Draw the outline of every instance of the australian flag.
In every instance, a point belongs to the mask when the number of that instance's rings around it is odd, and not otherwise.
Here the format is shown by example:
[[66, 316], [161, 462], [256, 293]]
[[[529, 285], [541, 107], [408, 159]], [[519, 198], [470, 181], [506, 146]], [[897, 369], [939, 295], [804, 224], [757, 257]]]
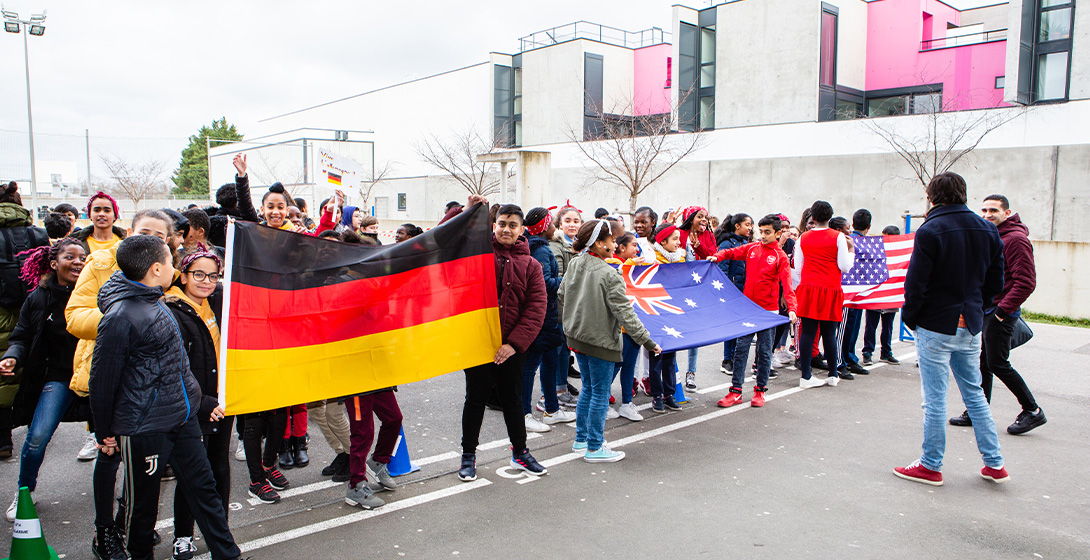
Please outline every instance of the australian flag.
[[788, 318], [763, 309], [742, 295], [715, 264], [707, 261], [621, 267], [626, 286], [626, 293], [638, 317], [664, 352], [668, 352], [699, 347], [736, 338], [787, 323]]

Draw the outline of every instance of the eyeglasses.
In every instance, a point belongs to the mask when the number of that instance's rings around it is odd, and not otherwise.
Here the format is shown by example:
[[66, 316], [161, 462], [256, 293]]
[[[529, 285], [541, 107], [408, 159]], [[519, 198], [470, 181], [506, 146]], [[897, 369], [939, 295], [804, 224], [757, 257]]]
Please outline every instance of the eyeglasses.
[[212, 283], [218, 282], [222, 277], [220, 274], [214, 273], [209, 274], [199, 270], [197, 271], [187, 271], [186, 273], [191, 275], [194, 280], [198, 282], [202, 282], [206, 280]]

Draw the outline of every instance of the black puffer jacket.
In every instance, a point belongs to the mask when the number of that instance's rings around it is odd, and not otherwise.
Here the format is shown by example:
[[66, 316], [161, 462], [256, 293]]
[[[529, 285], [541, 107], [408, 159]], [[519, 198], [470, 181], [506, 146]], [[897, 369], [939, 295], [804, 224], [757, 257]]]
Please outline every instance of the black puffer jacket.
[[[13, 426], [29, 425], [32, 419], [50, 370], [66, 371], [70, 379], [77, 338], [65, 332], [68, 344], [56, 347], [43, 342], [43, 335], [52, 322], [60, 321], [59, 330], [63, 330], [64, 311], [73, 288], [59, 285], [55, 278], [50, 278], [45, 285], [37, 288], [28, 297], [21, 310], [18, 322], [11, 336], [8, 349], [0, 359], [15, 358], [17, 367], [22, 368], [21, 382], [13, 404]], [[90, 415], [87, 399], [77, 397], [62, 418], [63, 422], [89, 421]]]
[[202, 394], [198, 415], [202, 432], [207, 435], [219, 424], [210, 420], [211, 411], [218, 405], [218, 366], [215, 345], [209, 330], [204, 321], [190, 304], [174, 294], [173, 290], [164, 298], [164, 302], [177, 321], [181, 334], [182, 343], [190, 363], [190, 370], [199, 384]]
[[563, 329], [559, 322], [559, 317], [557, 293], [561, 283], [561, 278], [559, 274], [559, 266], [552, 251], [548, 240], [538, 236], [529, 236], [528, 240], [531, 255], [541, 264], [547, 295], [546, 313], [541, 330], [530, 349], [536, 351], [543, 352], [557, 348], [563, 344], [565, 340]]
[[105, 437], [158, 434], [172, 432], [198, 413], [202, 395], [199, 385], [190, 370], [189, 361], [184, 350], [177, 321], [161, 301], [162, 290], [128, 280], [121, 272], [115, 272], [99, 291], [98, 304], [104, 316], [99, 325], [89, 382], [91, 406], [96, 426], [96, 436], [101, 443]]

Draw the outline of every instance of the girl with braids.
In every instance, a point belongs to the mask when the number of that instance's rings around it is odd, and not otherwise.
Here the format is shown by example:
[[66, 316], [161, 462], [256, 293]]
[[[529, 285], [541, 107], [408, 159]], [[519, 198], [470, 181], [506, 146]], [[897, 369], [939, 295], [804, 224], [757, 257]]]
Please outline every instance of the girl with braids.
[[622, 361], [621, 327], [638, 344], [656, 354], [662, 351], [635, 314], [625, 293], [625, 284], [619, 272], [603, 260], [612, 256], [616, 247], [608, 222], [600, 219], [581, 224], [572, 249], [582, 252], [580, 258], [573, 260], [558, 294], [561, 315], [568, 346], [575, 352], [582, 374], [583, 387], [576, 409], [576, 435], [572, 450], [583, 453], [586, 462], [615, 462], [624, 458], [624, 453], [611, 450], [604, 441], [604, 430], [613, 375], [617, 363]]
[[[85, 262], [86, 252], [80, 241], [73, 238], [64, 238], [55, 245], [38, 247], [19, 254], [26, 257], [19, 277], [34, 288], [23, 305], [17, 325], [12, 333], [7, 351], [0, 360], [0, 375], [12, 377], [17, 367], [22, 367], [22, 380], [13, 405], [13, 426], [29, 425], [20, 458], [20, 471], [17, 488], [25, 486], [33, 493], [47, 446], [62, 419], [71, 421], [88, 420], [86, 398], [82, 398], [84, 414], [82, 418], [72, 418], [68, 410], [77, 397], [69, 387], [73, 372], [73, 359], [78, 339], [66, 331], [64, 310]], [[7, 511], [7, 521], [14, 521], [17, 501]]]

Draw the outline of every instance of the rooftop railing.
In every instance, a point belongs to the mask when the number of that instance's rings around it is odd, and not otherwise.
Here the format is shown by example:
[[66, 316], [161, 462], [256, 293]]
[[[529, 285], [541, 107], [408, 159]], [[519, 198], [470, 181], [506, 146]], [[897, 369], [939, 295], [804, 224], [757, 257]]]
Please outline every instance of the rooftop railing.
[[1007, 36], [1007, 29], [1000, 29], [989, 31], [927, 40], [921, 41], [920, 52], [926, 51], [991, 42], [1001, 40], [1005, 40]]
[[576, 39], [587, 39], [632, 49], [670, 42], [671, 34], [657, 27], [633, 32], [585, 21], [579, 21], [538, 32], [520, 38], [520, 46], [519, 53]]

